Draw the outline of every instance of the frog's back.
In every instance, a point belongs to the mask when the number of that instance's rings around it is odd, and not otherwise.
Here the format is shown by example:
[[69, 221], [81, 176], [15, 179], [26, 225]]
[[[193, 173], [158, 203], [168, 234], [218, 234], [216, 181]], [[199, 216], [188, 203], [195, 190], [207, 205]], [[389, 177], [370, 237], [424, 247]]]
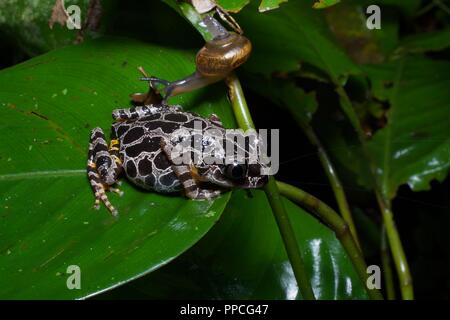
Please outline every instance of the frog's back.
[[134, 120], [128, 120], [114, 123], [113, 127], [120, 145], [120, 155], [126, 175], [132, 181], [136, 184], [146, 189], [150, 189], [164, 193], [179, 191], [181, 188], [181, 184], [172, 169], [171, 164], [161, 147], [162, 141], [170, 141], [173, 133], [179, 129], [184, 128], [190, 130], [195, 128], [193, 126], [201, 124], [202, 130], [209, 126], [208, 121], [195, 114], [172, 109], [168, 110], [164, 109], [157, 109], [153, 114]]

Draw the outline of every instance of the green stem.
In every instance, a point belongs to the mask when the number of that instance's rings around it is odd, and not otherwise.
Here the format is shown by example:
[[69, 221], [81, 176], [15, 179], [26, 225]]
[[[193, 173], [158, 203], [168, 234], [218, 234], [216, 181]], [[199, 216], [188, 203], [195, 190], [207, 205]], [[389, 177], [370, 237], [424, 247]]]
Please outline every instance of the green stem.
[[[368, 275], [367, 272], [367, 267], [363, 257], [350, 232], [348, 226], [345, 222], [334, 210], [318, 199], [310, 194], [300, 189], [285, 183], [277, 181], [277, 184], [281, 194], [307, 210], [315, 213], [320, 219], [324, 223], [332, 230], [335, 232], [336, 236], [340, 241], [344, 249], [347, 253], [354, 266], [357, 273], [362, 283], [366, 284]], [[379, 290], [371, 290], [367, 289], [368, 296], [372, 299], [376, 300], [383, 299]]]
[[345, 193], [343, 187], [335, 169], [326, 152], [322, 144], [310, 124], [296, 117], [299, 125], [300, 125], [311, 144], [317, 148], [318, 154], [319, 159], [326, 173], [331, 185], [341, 214], [343, 218], [348, 225], [355, 241], [359, 249], [361, 250], [361, 248], [356, 229]]
[[[270, 204], [280, 232], [285, 248], [300, 290], [301, 294], [304, 299], [311, 300], [315, 299], [306, 270], [301, 253], [299, 249], [295, 234], [281, 199], [275, 179], [271, 176], [268, 182], [264, 188], [265, 192]], [[244, 130], [253, 129], [255, 127], [239, 80], [233, 72], [226, 80], [229, 90], [229, 96], [236, 119], [240, 128]]]
[[311, 287], [309, 278], [307, 274], [305, 265], [298, 244], [296, 237], [288, 216], [286, 212], [276, 183], [274, 178], [270, 177], [268, 182], [264, 188], [265, 192], [270, 204], [284, 243], [285, 248], [301, 293], [302, 297], [307, 300], [315, 300], [315, 296]]
[[409, 267], [397, 229], [394, 220], [390, 202], [384, 200], [377, 192], [377, 197], [382, 213], [384, 225], [386, 229], [387, 236], [394, 261], [399, 278], [400, 282], [400, 287], [403, 300], [413, 300], [414, 298], [412, 279], [410, 272]]
[[377, 178], [375, 165], [368, 149], [364, 133], [362, 129], [357, 115], [354, 109], [351, 101], [344, 89], [338, 83], [336, 90], [340, 97], [342, 108], [346, 114], [357, 133], [358, 138], [360, 142], [365, 156], [370, 165], [370, 174], [380, 209], [385, 225], [391, 251], [400, 283], [400, 288], [403, 300], [408, 300], [413, 299], [413, 290], [412, 279], [404, 250], [401, 242], [400, 237], [393, 218], [393, 214], [390, 205], [390, 200], [386, 199], [381, 193], [381, 188]]
[[247, 103], [240, 82], [233, 72], [226, 80], [227, 85], [229, 89], [229, 98], [231, 102], [234, 114], [239, 127], [244, 130], [253, 129], [255, 128], [251, 115], [249, 111]]
[[391, 258], [386, 236], [386, 230], [383, 224], [381, 235], [381, 257], [384, 277], [384, 281], [386, 290], [386, 295], [388, 300], [395, 300], [396, 296], [395, 291], [394, 282], [391, 265]]

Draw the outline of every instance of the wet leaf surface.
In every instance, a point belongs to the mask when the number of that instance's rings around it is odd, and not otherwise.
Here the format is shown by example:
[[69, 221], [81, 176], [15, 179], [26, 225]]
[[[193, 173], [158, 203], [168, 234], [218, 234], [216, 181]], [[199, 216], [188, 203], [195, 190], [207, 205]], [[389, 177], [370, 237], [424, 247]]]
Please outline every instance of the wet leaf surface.
[[[122, 186], [125, 196], [110, 195], [110, 199], [119, 210], [120, 218], [114, 219], [104, 207], [99, 212], [93, 209], [93, 195], [85, 173], [89, 132], [96, 125], [109, 132], [112, 110], [119, 107], [130, 107], [129, 93], [147, 91], [147, 83], [138, 81], [140, 75], [136, 68], [142, 65], [150, 74], [171, 80], [183, 77], [194, 70], [194, 53], [159, 47], [119, 38], [107, 38], [54, 51], [0, 72], [0, 129], [3, 133], [0, 147], [0, 273], [5, 276], [0, 277], [0, 298], [81, 298], [106, 290], [149, 272], [169, 262], [197, 242], [217, 221], [229, 198], [228, 193], [214, 201], [190, 201], [179, 195], [165, 196], [138, 190], [125, 181]], [[171, 100], [204, 115], [217, 113], [227, 126], [233, 126], [234, 120], [226, 98], [224, 86], [220, 84]], [[71, 265], [78, 265], [81, 269], [81, 290], [68, 290], [66, 269]]]
[[387, 113], [388, 124], [376, 133], [369, 145], [373, 157], [377, 166], [377, 171], [384, 195], [388, 198], [393, 198], [399, 186], [406, 183], [415, 191], [428, 190], [430, 181], [434, 179], [441, 181], [447, 176], [450, 164], [450, 93], [448, 89], [450, 85], [450, 63], [442, 61], [433, 61], [422, 58], [409, 58], [379, 66], [365, 68], [370, 77], [375, 95], [381, 99], [388, 99], [390, 107]]
[[[174, 262], [143, 278], [102, 297], [129, 298], [137, 297], [190, 299], [197, 298], [220, 299], [301, 299], [291, 267], [287, 258], [277, 226], [263, 191], [252, 191], [250, 195], [243, 191], [235, 191], [219, 222], [204, 239]], [[343, 249], [333, 233], [313, 217], [289, 201], [283, 200], [294, 228], [301, 252], [304, 257], [315, 295], [319, 299], [366, 299], [366, 293]]]

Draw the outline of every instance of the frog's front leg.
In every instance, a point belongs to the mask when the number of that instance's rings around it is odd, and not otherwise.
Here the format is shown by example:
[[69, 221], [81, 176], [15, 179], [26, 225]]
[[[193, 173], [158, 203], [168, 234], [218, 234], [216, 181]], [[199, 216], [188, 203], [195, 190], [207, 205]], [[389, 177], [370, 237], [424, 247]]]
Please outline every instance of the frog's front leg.
[[186, 165], [173, 165], [172, 168], [182, 185], [186, 196], [191, 199], [197, 199], [195, 200], [206, 199], [210, 199], [216, 197], [221, 194], [221, 190], [217, 190], [203, 189], [198, 186], [193, 176], [190, 166]]
[[[191, 166], [183, 164], [181, 165], [172, 165], [172, 169], [182, 185], [186, 196], [191, 199], [197, 199], [195, 200], [206, 199], [210, 199], [215, 197], [221, 194], [222, 190], [215, 190], [203, 189], [199, 187], [195, 179], [191, 170]], [[173, 163], [171, 156], [172, 150], [170, 143], [167, 143], [162, 139], [161, 146], [169, 161]]]
[[111, 141], [109, 149], [103, 132], [100, 128], [93, 129], [91, 134], [88, 155], [88, 162], [87, 166], [88, 178], [94, 192], [96, 200], [95, 203], [96, 208], [98, 208], [101, 200], [111, 213], [115, 216], [119, 213], [110, 202], [106, 194], [106, 189], [117, 193], [121, 195], [124, 194], [119, 189], [110, 187], [117, 182], [117, 179], [122, 169], [122, 162], [119, 156], [119, 143], [117, 139], [115, 131], [112, 132]]

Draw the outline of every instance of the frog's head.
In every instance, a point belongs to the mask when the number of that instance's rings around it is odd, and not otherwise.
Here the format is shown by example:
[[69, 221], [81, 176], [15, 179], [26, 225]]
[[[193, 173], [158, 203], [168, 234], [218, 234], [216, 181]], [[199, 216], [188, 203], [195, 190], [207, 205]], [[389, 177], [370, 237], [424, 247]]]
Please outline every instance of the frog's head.
[[265, 185], [269, 176], [261, 174], [262, 165], [258, 164], [231, 163], [233, 164], [221, 165], [216, 165], [200, 166], [193, 168], [194, 175], [198, 181], [214, 184], [213, 185], [225, 188], [242, 188], [246, 189], [253, 188], [259, 188]]
[[[198, 181], [211, 184], [223, 188], [241, 188], [245, 189], [254, 188], [259, 188], [265, 185], [268, 180], [268, 176], [264, 173], [267, 166], [255, 155], [256, 144], [250, 144], [247, 136], [246, 140], [239, 132], [236, 140], [236, 131], [232, 135], [225, 138], [225, 143], [220, 139], [203, 138], [202, 145], [210, 147], [203, 150], [203, 161], [197, 165], [191, 167], [191, 171], [196, 179]], [[237, 143], [238, 140], [242, 141], [242, 144]], [[229, 146], [225, 145], [228, 140]]]

